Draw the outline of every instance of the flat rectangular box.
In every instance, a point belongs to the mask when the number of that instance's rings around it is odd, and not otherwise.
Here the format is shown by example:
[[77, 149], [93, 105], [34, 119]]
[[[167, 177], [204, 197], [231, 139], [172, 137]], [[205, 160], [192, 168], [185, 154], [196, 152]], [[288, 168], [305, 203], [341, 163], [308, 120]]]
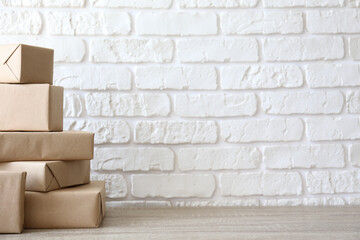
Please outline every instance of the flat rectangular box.
[[0, 84], [0, 131], [63, 131], [63, 88], [52, 86], [48, 84]]
[[65, 131], [63, 132], [0, 132], [0, 162], [19, 161], [40, 161], [47, 160], [51, 161], [60, 160], [90, 160], [93, 158], [94, 148], [94, 133], [74, 131]]
[[46, 192], [64, 188], [77, 185], [86, 184], [90, 182], [90, 160], [80, 160], [76, 161], [38, 161], [10, 162], [0, 163], [0, 171], [19, 171], [27, 173], [26, 188], [27, 191], [31, 191]]
[[0, 83], [45, 83], [52, 84], [53, 80], [53, 73], [54, 51], [53, 49], [50, 49], [32, 46], [20, 44], [13, 44], [9, 45], [0, 45]]
[[21, 233], [23, 229], [24, 223], [24, 200], [25, 190], [26, 172], [8, 172], [0, 171], [0, 233]]
[[51, 229], [68, 228], [94, 228], [100, 226], [105, 215], [105, 186], [104, 182], [99, 181], [95, 181], [81, 186], [52, 191], [47, 193], [33, 192], [26, 191], [25, 196], [25, 228], [47, 228]]

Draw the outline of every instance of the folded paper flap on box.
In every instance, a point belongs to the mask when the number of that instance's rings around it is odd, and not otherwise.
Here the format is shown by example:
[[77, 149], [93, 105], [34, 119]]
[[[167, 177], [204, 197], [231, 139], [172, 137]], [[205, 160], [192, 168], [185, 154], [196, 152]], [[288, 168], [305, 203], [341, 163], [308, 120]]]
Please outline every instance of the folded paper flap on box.
[[55, 177], [51, 177], [53, 178], [51, 179], [46, 187], [46, 191], [49, 191], [59, 189], [61, 188]]
[[90, 180], [90, 160], [79, 160], [77, 161], [60, 161], [62, 162], [56, 161], [48, 161], [46, 165], [48, 169], [52, 175], [54, 179], [49, 184], [49, 188], [51, 183], [53, 186], [58, 185], [58, 188], [62, 188], [67, 187], [73, 185], [88, 183]]
[[20, 46], [20, 44], [13, 44], [11, 45], [6, 45], [0, 46], [0, 63], [2, 64], [6, 64], [7, 62]]
[[105, 203], [106, 199], [105, 188], [105, 183], [103, 182], [98, 182], [101, 183], [103, 187], [99, 195], [100, 201], [101, 211], [100, 209], [102, 217], [100, 220], [99, 225], [100, 225], [102, 220], [105, 216], [105, 207], [106, 209]]

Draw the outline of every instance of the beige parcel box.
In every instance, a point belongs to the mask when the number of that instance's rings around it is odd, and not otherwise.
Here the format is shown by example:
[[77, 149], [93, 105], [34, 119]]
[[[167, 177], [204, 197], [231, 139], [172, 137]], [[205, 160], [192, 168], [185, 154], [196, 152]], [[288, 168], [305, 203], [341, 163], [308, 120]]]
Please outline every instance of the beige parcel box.
[[63, 127], [63, 88], [52, 86], [48, 84], [0, 84], [0, 131], [62, 131]]
[[0, 83], [47, 83], [52, 84], [53, 80], [53, 68], [54, 50], [50, 49], [31, 46], [27, 45], [17, 44], [10, 45], [0, 45]]

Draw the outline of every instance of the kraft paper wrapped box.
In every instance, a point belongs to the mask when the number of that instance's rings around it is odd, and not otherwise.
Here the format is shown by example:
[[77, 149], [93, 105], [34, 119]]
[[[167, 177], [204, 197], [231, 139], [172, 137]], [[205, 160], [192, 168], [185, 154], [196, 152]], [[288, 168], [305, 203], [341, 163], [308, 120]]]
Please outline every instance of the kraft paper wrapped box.
[[52, 86], [48, 84], [0, 84], [0, 131], [63, 131], [63, 88]]
[[21, 161], [64, 160], [89, 160], [93, 159], [94, 141], [94, 133], [87, 132], [67, 131], [62, 132], [0, 132], [0, 162]]
[[67, 228], [94, 228], [100, 226], [105, 215], [105, 186], [104, 182], [99, 181], [95, 181], [81, 186], [52, 191], [47, 193], [34, 192], [26, 191], [25, 196], [25, 228], [46, 228], [50, 229]]
[[23, 229], [24, 223], [24, 200], [25, 190], [26, 172], [8, 172], [0, 171], [0, 233], [21, 233]]
[[53, 70], [54, 54], [54, 50], [50, 49], [31, 46], [19, 44], [14, 44], [10, 45], [0, 45], [0, 83], [47, 83], [52, 84], [53, 80]]
[[86, 184], [90, 182], [90, 160], [79, 160], [77, 161], [39, 161], [35, 162], [31, 161], [17, 162], [10, 162], [0, 163], [0, 171], [22, 171], [27, 173], [26, 188], [27, 191], [31, 191], [46, 192], [67, 187], [83, 184]]

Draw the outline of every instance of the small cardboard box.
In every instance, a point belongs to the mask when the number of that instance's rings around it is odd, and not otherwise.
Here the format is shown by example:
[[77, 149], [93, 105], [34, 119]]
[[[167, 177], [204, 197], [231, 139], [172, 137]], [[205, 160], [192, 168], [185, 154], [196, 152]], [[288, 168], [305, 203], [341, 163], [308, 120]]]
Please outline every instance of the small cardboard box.
[[19, 44], [14, 44], [10, 45], [0, 45], [0, 83], [47, 83], [52, 84], [53, 80], [53, 70], [54, 54], [54, 50], [50, 49], [31, 46], [27, 45]]
[[52, 86], [48, 84], [0, 84], [0, 131], [62, 131], [63, 127], [63, 88]]
[[47, 160], [51, 161], [60, 160], [90, 160], [93, 158], [94, 148], [94, 133], [87, 132], [67, 131], [62, 132], [0, 132], [0, 162], [19, 161], [40, 161]]
[[26, 190], [31, 191], [46, 192], [63, 188], [77, 185], [86, 184], [90, 182], [90, 160], [80, 160], [76, 161], [39, 161], [35, 162], [31, 161], [17, 162], [10, 162], [0, 163], [0, 171], [20, 171], [27, 172]]
[[42, 228], [54, 229], [69, 228], [95, 228], [100, 226], [105, 215], [105, 182], [95, 181], [88, 184], [75, 187], [52, 191], [47, 193], [34, 192], [26, 191], [25, 196], [25, 228], [31, 228], [35, 229]]
[[23, 229], [24, 223], [24, 198], [25, 192], [26, 172], [10, 172], [0, 171], [0, 233], [21, 233]]

